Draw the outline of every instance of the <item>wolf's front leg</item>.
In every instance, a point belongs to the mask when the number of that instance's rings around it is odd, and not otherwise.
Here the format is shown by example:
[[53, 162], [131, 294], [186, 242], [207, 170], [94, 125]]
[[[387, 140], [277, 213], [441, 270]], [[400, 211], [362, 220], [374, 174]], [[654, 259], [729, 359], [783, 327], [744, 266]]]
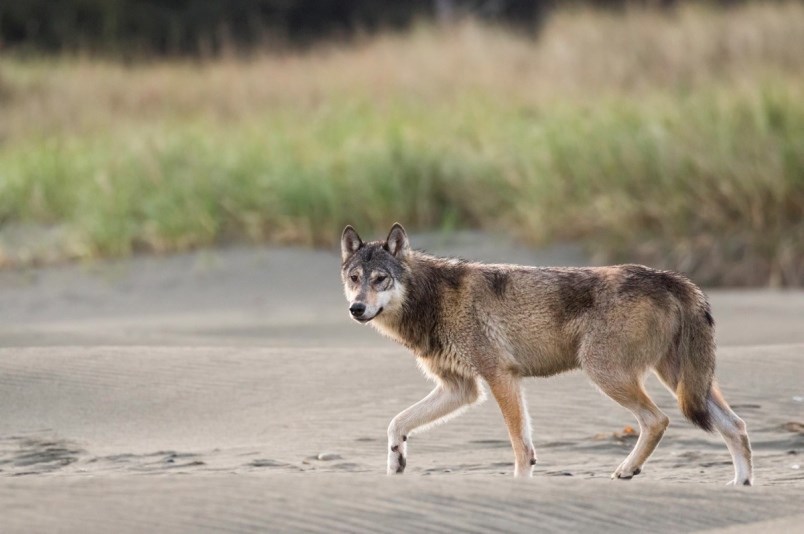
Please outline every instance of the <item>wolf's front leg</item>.
[[461, 409], [470, 405], [480, 398], [480, 389], [475, 379], [460, 379], [441, 383], [424, 398], [400, 413], [392, 420], [388, 428], [388, 459], [387, 470], [388, 474], [402, 473], [406, 467], [407, 449], [407, 439], [411, 432], [418, 428], [434, 424], [451, 415], [457, 415]]
[[521, 386], [518, 377], [506, 375], [500, 375], [487, 379], [493, 395], [498, 402], [507, 426], [515, 457], [515, 477], [531, 477], [533, 466], [536, 462], [535, 450], [532, 443], [529, 417]]

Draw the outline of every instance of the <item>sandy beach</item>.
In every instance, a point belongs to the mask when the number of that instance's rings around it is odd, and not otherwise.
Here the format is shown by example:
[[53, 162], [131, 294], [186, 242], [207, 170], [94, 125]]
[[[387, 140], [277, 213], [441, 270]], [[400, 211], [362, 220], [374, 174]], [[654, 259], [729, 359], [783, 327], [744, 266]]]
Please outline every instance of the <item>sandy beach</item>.
[[[630, 481], [610, 481], [609, 475], [635, 442], [624, 429], [635, 424], [631, 414], [597, 392], [579, 372], [526, 382], [538, 461], [533, 480], [513, 479], [513, 457], [499, 410], [492, 400], [473, 408], [463, 416], [410, 439], [407, 473], [399, 478], [385, 476], [385, 429], [392, 416], [431, 390], [409, 352], [348, 319], [334, 251], [270, 248], [233, 248], [180, 255], [0, 273], [0, 523], [1, 532], [395, 531], [521, 531], [790, 532], [802, 523], [804, 432], [804, 292], [708, 290], [718, 328], [718, 376], [727, 399], [747, 424], [755, 453], [755, 488], [725, 488], [732, 475], [731, 459], [719, 436], [704, 433], [683, 420], [670, 394], [651, 376], [647, 388], [662, 410], [670, 416], [671, 425], [643, 474]], [[471, 233], [453, 237], [423, 236], [413, 244], [436, 252], [478, 259], [533, 264], [585, 264], [582, 252], [569, 245], [536, 252]]]

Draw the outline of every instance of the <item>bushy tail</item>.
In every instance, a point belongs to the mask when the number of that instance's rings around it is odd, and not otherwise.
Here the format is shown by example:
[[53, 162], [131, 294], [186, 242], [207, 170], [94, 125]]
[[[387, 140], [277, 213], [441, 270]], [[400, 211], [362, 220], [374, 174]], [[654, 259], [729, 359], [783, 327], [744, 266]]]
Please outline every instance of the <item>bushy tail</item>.
[[694, 424], [706, 431], [712, 431], [711, 415], [707, 406], [707, 402], [714, 377], [715, 361], [714, 322], [708, 304], [702, 295], [700, 305], [685, 309], [682, 316], [676, 354], [679, 366], [678, 381], [676, 393], [680, 408], [685, 417]]

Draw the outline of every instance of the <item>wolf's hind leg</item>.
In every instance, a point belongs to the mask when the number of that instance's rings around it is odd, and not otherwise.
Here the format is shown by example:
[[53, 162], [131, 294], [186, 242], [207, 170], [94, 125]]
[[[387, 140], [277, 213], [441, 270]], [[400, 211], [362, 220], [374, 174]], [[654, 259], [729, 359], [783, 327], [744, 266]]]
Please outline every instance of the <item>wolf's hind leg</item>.
[[509, 435], [515, 455], [515, 477], [530, 477], [532, 473], [532, 467], [536, 460], [535, 450], [532, 443], [530, 421], [519, 378], [508, 375], [503, 375], [488, 379], [489, 386], [501, 410], [508, 429]]
[[733, 412], [723, 397], [717, 385], [713, 383], [707, 405], [712, 416], [712, 422], [722, 436], [732, 456], [735, 472], [735, 478], [731, 483], [738, 486], [744, 485], [749, 486], [753, 484], [752, 467], [752, 452], [744, 421]]
[[[736, 477], [729, 483], [736, 486], [749, 486], [753, 485], [752, 464], [752, 452], [744, 421], [733, 412], [723, 397], [717, 383], [712, 383], [706, 405], [714, 426], [722, 436], [732, 457]], [[677, 382], [674, 374], [671, 369], [659, 367], [656, 371], [662, 381], [675, 397]]]
[[387, 474], [403, 473], [406, 466], [407, 450], [407, 436], [416, 429], [441, 422], [449, 416], [459, 415], [461, 409], [466, 407], [480, 399], [480, 389], [475, 379], [456, 379], [441, 383], [424, 398], [400, 413], [392, 420], [388, 428], [388, 457]]
[[617, 372], [592, 370], [587, 369], [588, 374], [599, 388], [608, 396], [633, 413], [637, 420], [640, 428], [640, 434], [634, 449], [612, 474], [612, 478], [623, 479], [629, 479], [641, 472], [644, 464], [653, 452], [660, 441], [669, 423], [669, 419], [653, 402], [644, 390], [640, 373], [628, 377]]

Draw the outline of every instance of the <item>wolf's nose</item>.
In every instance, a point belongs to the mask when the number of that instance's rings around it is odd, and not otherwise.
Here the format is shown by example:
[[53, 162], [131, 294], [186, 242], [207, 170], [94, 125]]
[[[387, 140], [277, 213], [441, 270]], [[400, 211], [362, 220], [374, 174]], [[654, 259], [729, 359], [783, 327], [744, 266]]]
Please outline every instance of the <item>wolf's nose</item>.
[[350, 312], [354, 317], [358, 317], [362, 316], [365, 311], [366, 307], [364, 304], [359, 303], [355, 303], [349, 308]]

